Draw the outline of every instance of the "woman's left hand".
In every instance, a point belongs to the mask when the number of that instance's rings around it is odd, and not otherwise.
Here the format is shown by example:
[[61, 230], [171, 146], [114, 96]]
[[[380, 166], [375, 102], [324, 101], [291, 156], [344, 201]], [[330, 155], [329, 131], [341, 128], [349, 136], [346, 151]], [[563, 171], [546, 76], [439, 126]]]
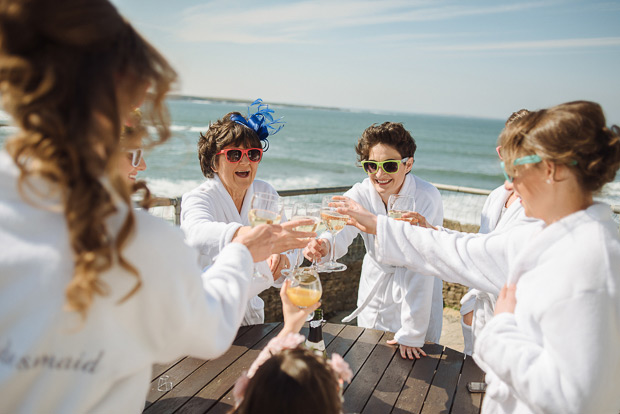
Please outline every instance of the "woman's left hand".
[[267, 262], [273, 275], [274, 280], [277, 280], [281, 275], [281, 271], [289, 267], [290, 266], [290, 262], [287, 256], [283, 254], [272, 254], [267, 260]]
[[285, 280], [280, 291], [280, 298], [281, 296], [284, 323], [284, 327], [278, 336], [284, 336], [290, 333], [298, 333], [305, 322], [309, 314], [311, 313], [319, 307], [321, 303], [320, 301], [311, 306], [305, 308], [301, 308], [293, 304], [288, 297], [286, 293], [287, 290], [290, 286], [290, 280]]
[[517, 301], [516, 296], [516, 284], [504, 285], [500, 293], [496, 302], [494, 315], [497, 315], [505, 312], [514, 313]]
[[350, 217], [347, 223], [348, 225], [352, 225], [365, 232], [371, 234], [376, 234], [377, 220], [377, 216], [365, 209], [362, 205], [347, 197], [343, 196], [333, 196], [334, 207], [337, 207], [338, 213], [347, 215]]
[[403, 359], [408, 359], [412, 360], [414, 359], [419, 359], [423, 356], [427, 356], [423, 349], [419, 347], [412, 347], [401, 344], [399, 344], [396, 340], [388, 340], [386, 344], [393, 345], [398, 344], [399, 346], [400, 354]]

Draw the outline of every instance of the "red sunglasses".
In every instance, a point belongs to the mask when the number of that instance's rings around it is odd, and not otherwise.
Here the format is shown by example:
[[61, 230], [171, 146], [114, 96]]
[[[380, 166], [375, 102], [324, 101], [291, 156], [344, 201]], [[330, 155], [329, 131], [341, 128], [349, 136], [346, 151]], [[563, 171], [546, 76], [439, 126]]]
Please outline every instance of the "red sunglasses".
[[239, 163], [245, 154], [250, 162], [260, 162], [262, 158], [263, 150], [260, 148], [251, 148], [247, 149], [233, 148], [222, 150], [215, 155], [225, 154], [227, 161], [231, 163]]
[[500, 152], [500, 150], [502, 146], [501, 145], [496, 147], [496, 151], [498, 155], [500, 160], [503, 160], [502, 156]]

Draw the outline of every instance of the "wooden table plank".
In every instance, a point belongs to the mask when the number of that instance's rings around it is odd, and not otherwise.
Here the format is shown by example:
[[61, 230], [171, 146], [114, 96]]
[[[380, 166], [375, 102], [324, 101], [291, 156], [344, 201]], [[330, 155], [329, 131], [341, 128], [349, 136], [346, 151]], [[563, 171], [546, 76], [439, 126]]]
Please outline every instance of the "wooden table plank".
[[396, 347], [386, 344], [387, 340], [393, 339], [394, 334], [390, 332], [386, 332], [382, 336], [350, 385], [345, 391], [343, 409], [344, 413], [357, 413], [361, 412], [372, 394], [394, 356], [396, 351]]
[[449, 413], [458, 381], [459, 376], [464, 360], [464, 354], [449, 348], [445, 348], [441, 357], [441, 360], [434, 377], [428, 394], [425, 400], [422, 413], [425, 414]]
[[456, 414], [475, 414], [479, 413], [484, 393], [470, 393], [467, 388], [467, 382], [484, 382], [484, 373], [475, 363], [472, 357], [469, 356], [465, 358], [457, 386], [456, 392], [452, 406], [451, 413]]
[[[353, 381], [355, 381], [355, 377], [374, 349], [377, 344], [381, 339], [384, 332], [371, 329], [365, 329], [354, 344], [343, 356], [344, 360], [348, 363], [353, 373]], [[345, 383], [343, 389], [344, 393], [350, 385]]]
[[403, 388], [397, 400], [392, 413], [398, 414], [411, 413], [420, 413], [422, 408], [436, 369], [438, 367], [443, 350], [443, 346], [435, 344], [427, 343], [423, 348], [427, 356], [415, 361], [413, 367], [406, 380]]
[[332, 353], [337, 353], [342, 356], [346, 354], [348, 351], [362, 334], [364, 331], [364, 329], [356, 326], [347, 325], [342, 330], [335, 339], [331, 342], [329, 346], [326, 346], [326, 351], [329, 358]]
[[[245, 352], [229, 366], [224, 369], [217, 370], [218, 375], [197, 393], [185, 404], [176, 412], [181, 413], [202, 413], [206, 412], [210, 409], [224, 396], [231, 390], [235, 382], [244, 370], [248, 370], [254, 360], [271, 339], [277, 335], [282, 328], [282, 324], [280, 324], [260, 341]], [[205, 381], [200, 384], [204, 385]]]
[[373, 392], [371, 397], [361, 413], [373, 414], [378, 413], [386, 413], [390, 412], [402, 390], [406, 380], [414, 364], [413, 360], [404, 359], [401, 357], [397, 346], [393, 346], [395, 349], [395, 353], [390, 363], [386, 369], [383, 376]]
[[[209, 414], [224, 414], [229, 412], [234, 406], [235, 401], [231, 390], [209, 411]], [[323, 336], [326, 348], [330, 345], [337, 336], [345, 327], [345, 325], [335, 324], [325, 324], [323, 327]], [[308, 329], [307, 323], [300, 333], [307, 337]]]
[[171, 391], [162, 394], [157, 400], [150, 403], [144, 413], [172, 413], [188, 401], [222, 371], [245, 353], [250, 348], [254, 346], [280, 326], [276, 323], [271, 324], [255, 325], [245, 331], [243, 335], [239, 336], [228, 351], [222, 356], [214, 360], [206, 362], [182, 380], [177, 383], [173, 383], [173, 387]]

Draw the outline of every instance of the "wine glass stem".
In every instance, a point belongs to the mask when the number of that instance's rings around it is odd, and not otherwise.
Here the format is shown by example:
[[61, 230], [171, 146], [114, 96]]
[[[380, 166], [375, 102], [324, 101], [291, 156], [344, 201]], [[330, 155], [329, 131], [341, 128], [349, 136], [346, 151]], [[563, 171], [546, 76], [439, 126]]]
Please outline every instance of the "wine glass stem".
[[333, 264], [335, 263], [335, 249], [336, 237], [336, 233], [330, 232], [330, 233], [332, 236], [332, 244], [330, 254], [330, 263]]

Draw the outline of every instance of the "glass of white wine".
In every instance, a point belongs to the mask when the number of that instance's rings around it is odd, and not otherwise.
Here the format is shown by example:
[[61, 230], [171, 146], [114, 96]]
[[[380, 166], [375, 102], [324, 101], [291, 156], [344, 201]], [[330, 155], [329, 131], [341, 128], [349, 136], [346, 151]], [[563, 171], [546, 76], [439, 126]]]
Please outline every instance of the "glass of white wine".
[[335, 252], [336, 236], [345, 226], [350, 216], [341, 214], [336, 211], [337, 207], [333, 207], [328, 204], [337, 204], [342, 202], [332, 200], [332, 196], [325, 196], [323, 199], [321, 211], [321, 219], [327, 230], [332, 236], [332, 243], [329, 262], [317, 266], [319, 272], [337, 272], [347, 270], [347, 265], [335, 261]]
[[[315, 232], [321, 220], [321, 204], [317, 203], [312, 203], [298, 202], [293, 205], [290, 221], [301, 220], [313, 220], [312, 224], [298, 226], [293, 229], [296, 231], [311, 232]], [[293, 271], [297, 266], [299, 250], [297, 252], [295, 262], [292, 266]], [[282, 273], [288, 274], [292, 270], [288, 270]]]
[[[322, 293], [322, 287], [317, 270], [311, 267], [301, 267], [294, 270], [288, 278], [291, 282], [291, 283], [286, 292], [288, 297], [293, 304], [301, 308], [305, 308], [314, 305], [320, 300]], [[314, 312], [308, 315], [307, 321], [311, 320], [314, 316]]]
[[280, 224], [281, 218], [281, 204], [279, 204], [279, 196], [275, 194], [257, 192], [253, 194], [250, 206], [249, 217], [249, 221], [252, 227], [262, 224]]
[[[263, 224], [280, 224], [282, 211], [281, 212], [282, 206], [279, 202], [279, 196], [275, 194], [256, 192], [252, 196], [248, 218], [251, 225], [253, 227]], [[261, 274], [255, 267], [254, 276], [256, 278], [263, 278], [268, 280], [269, 276]]]
[[414, 219], [407, 217], [403, 217], [406, 213], [415, 212], [415, 200], [413, 196], [405, 195], [394, 194], [389, 196], [388, 203], [388, 217], [392, 218], [399, 221], [405, 221], [412, 222]]

